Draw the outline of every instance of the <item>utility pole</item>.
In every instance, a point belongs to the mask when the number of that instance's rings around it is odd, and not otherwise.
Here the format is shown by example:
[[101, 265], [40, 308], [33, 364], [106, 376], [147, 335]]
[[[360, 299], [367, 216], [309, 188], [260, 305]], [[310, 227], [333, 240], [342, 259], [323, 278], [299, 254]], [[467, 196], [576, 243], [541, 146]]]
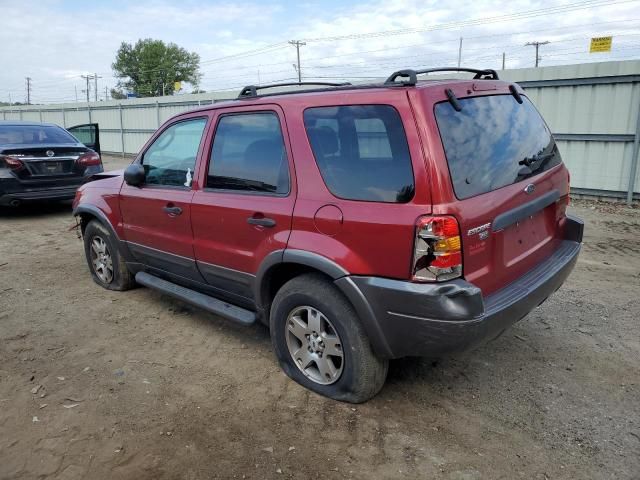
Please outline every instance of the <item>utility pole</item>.
[[502, 70], [505, 70], [505, 63], [506, 57], [505, 52], [503, 52], [502, 57]]
[[306, 43], [299, 40], [294, 40], [287, 42], [290, 44], [295, 46], [296, 47], [297, 55], [297, 64], [298, 82], [301, 83], [302, 81], [302, 77], [300, 59], [300, 46], [302, 46], [306, 45]]
[[541, 45], [545, 45], [549, 43], [549, 41], [539, 42], [535, 41], [537, 42], [529, 42], [524, 45], [527, 46], [534, 46], [535, 48], [535, 65], [536, 69], [539, 65], [539, 60], [540, 62], [541, 58], [539, 55], [539, 48]]
[[31, 104], [31, 79], [32, 81], [31, 77], [25, 77], [26, 83], [26, 101], [27, 105]]
[[94, 81], [94, 90], [95, 100], [97, 103], [98, 99], [98, 95], [97, 80], [98, 78], [102, 78], [97, 75], [97, 73], [94, 73], [93, 77]]
[[90, 79], [92, 79], [92, 76], [90, 75], [82, 75], [80, 76], [86, 80], [86, 91], [85, 89], [86, 95], [86, 100], [88, 104], [90, 101]]
[[77, 86], [74, 85], [75, 97], [76, 104], [78, 101], [78, 97]]
[[461, 63], [462, 47], [463, 39], [464, 38], [460, 37], [459, 42], [458, 61], [458, 65], [457, 63], [458, 69], [461, 65]]
[[105, 101], [108, 101], [108, 88], [105, 84]]

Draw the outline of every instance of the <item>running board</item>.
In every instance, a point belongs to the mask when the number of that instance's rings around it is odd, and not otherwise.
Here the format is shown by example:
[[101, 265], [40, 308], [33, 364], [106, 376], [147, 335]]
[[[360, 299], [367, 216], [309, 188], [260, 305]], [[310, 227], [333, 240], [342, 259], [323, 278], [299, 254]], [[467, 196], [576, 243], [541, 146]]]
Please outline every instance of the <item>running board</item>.
[[181, 286], [141, 271], [135, 275], [136, 282], [147, 287], [154, 289], [200, 308], [229, 320], [245, 325], [252, 325], [256, 320], [256, 314], [249, 310], [236, 306], [215, 298]]

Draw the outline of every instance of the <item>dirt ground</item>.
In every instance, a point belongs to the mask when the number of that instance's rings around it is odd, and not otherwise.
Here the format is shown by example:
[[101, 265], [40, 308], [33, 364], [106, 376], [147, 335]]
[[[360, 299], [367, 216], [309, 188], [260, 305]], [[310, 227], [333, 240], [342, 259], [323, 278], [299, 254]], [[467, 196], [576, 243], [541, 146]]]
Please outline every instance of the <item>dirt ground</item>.
[[[577, 267], [567, 283], [548, 301], [498, 339], [471, 353], [435, 362], [420, 358], [392, 362], [387, 384], [377, 398], [357, 407], [319, 397], [292, 382], [279, 370], [265, 327], [240, 327], [144, 288], [122, 293], [103, 290], [90, 280], [80, 240], [68, 229], [72, 222], [69, 204], [0, 211], [0, 479], [209, 479], [220, 478], [387, 479], [391, 478], [450, 479], [569, 479], [640, 478], [640, 210], [605, 204], [574, 201], [571, 211], [587, 220], [585, 244]], [[107, 159], [107, 167], [122, 164], [120, 159]]]

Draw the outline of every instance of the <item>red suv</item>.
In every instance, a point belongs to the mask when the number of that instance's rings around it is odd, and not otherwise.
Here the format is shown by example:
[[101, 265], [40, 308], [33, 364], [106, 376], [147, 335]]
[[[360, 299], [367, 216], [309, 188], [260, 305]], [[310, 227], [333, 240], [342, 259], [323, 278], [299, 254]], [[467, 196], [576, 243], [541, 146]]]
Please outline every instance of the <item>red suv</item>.
[[[124, 290], [140, 283], [245, 325], [258, 321], [268, 325], [276, 354], [285, 373], [303, 386], [334, 399], [358, 403], [373, 397], [384, 385], [389, 359], [407, 356], [437, 357], [469, 348], [496, 337], [558, 289], [574, 267], [581, 246], [583, 223], [565, 214], [569, 199], [569, 176], [548, 127], [519, 86], [498, 80], [495, 70], [449, 69], [396, 71], [383, 85], [321, 84], [319, 88], [261, 94], [262, 89], [286, 85], [246, 86], [237, 99], [180, 114], [163, 124], [125, 171], [105, 173], [78, 190], [73, 211], [80, 220], [87, 260], [94, 280], [107, 289]], [[419, 74], [447, 70], [473, 72], [471, 80], [416, 80]]]

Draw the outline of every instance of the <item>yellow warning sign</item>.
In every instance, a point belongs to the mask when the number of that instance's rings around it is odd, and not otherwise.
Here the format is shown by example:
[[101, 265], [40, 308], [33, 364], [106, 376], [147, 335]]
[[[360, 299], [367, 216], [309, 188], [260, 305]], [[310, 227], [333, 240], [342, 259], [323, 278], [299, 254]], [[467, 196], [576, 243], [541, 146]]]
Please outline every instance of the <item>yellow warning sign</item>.
[[174, 91], [180, 91], [182, 87], [181, 81], [175, 81], [174, 84]]
[[611, 52], [612, 44], [612, 36], [605, 37], [599, 37], [591, 38], [590, 49], [590, 53]]

